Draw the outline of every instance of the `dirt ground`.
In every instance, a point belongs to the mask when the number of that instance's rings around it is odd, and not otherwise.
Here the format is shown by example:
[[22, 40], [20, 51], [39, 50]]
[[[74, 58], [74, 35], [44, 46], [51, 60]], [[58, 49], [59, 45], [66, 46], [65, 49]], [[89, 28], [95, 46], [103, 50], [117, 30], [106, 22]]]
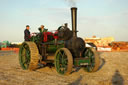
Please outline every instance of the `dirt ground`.
[[65, 76], [59, 75], [56, 71], [54, 67], [51, 68], [47, 67], [39, 69], [35, 71], [22, 70], [19, 64], [18, 58], [18, 54], [15, 53], [11, 51], [0, 51], [0, 85], [128, 85], [128, 52], [99, 52], [99, 54], [101, 58], [101, 64], [100, 68], [97, 72], [93, 73], [88, 73], [83, 70], [84, 69], [76, 68], [77, 70], [70, 75], [69, 76]]

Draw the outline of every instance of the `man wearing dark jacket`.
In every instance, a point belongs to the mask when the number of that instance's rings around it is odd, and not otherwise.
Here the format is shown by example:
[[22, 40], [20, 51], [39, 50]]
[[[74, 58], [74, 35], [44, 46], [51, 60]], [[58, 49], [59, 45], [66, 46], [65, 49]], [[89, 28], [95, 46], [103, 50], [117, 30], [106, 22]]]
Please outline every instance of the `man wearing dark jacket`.
[[45, 29], [43, 24], [42, 26], [41, 24], [40, 28], [37, 29], [41, 32], [39, 33], [47, 32], [48, 29]]
[[30, 30], [29, 32], [30, 26], [28, 25], [26, 25], [26, 29], [24, 31], [24, 40], [26, 41], [30, 41]]

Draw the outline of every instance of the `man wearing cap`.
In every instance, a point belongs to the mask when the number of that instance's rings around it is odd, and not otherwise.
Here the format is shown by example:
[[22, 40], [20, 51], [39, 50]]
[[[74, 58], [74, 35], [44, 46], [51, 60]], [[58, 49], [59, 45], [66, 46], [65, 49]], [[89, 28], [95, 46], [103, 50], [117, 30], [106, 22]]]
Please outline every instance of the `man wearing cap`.
[[26, 29], [24, 31], [24, 40], [26, 41], [30, 41], [30, 30], [29, 32], [30, 26], [28, 25], [26, 25]]
[[41, 27], [37, 29], [41, 32], [39, 33], [47, 32], [47, 29], [44, 28], [44, 25], [41, 25]]

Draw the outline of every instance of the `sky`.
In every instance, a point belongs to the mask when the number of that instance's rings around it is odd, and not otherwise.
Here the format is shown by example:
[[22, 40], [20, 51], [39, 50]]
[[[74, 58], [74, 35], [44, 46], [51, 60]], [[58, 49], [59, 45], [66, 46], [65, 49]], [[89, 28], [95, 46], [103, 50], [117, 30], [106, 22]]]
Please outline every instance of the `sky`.
[[14, 42], [20, 42], [24, 41], [24, 32], [26, 25], [30, 25], [30, 32], [38, 32], [38, 28], [43, 24], [49, 31], [51, 30], [55, 30], [60, 26], [65, 23], [69, 23], [69, 27], [71, 30], [71, 12], [70, 10], [71, 6], [76, 6], [78, 9], [77, 20], [78, 18], [77, 24], [78, 36], [83, 38], [87, 37], [91, 37], [94, 35], [98, 37], [107, 37], [111, 36], [115, 38], [116, 41], [128, 41], [128, 0], [74, 0], [74, 3], [73, 0], [67, 1], [69, 0], [0, 0], [0, 41], [9, 40], [7, 41]]

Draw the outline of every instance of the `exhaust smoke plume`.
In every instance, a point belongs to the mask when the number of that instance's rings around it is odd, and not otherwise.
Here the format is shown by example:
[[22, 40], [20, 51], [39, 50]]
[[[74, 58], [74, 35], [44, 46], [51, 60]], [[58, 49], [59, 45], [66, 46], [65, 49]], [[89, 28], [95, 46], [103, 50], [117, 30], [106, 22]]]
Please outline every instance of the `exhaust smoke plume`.
[[69, 3], [69, 6], [74, 7], [76, 6], [76, 1], [78, 0], [64, 0]]

